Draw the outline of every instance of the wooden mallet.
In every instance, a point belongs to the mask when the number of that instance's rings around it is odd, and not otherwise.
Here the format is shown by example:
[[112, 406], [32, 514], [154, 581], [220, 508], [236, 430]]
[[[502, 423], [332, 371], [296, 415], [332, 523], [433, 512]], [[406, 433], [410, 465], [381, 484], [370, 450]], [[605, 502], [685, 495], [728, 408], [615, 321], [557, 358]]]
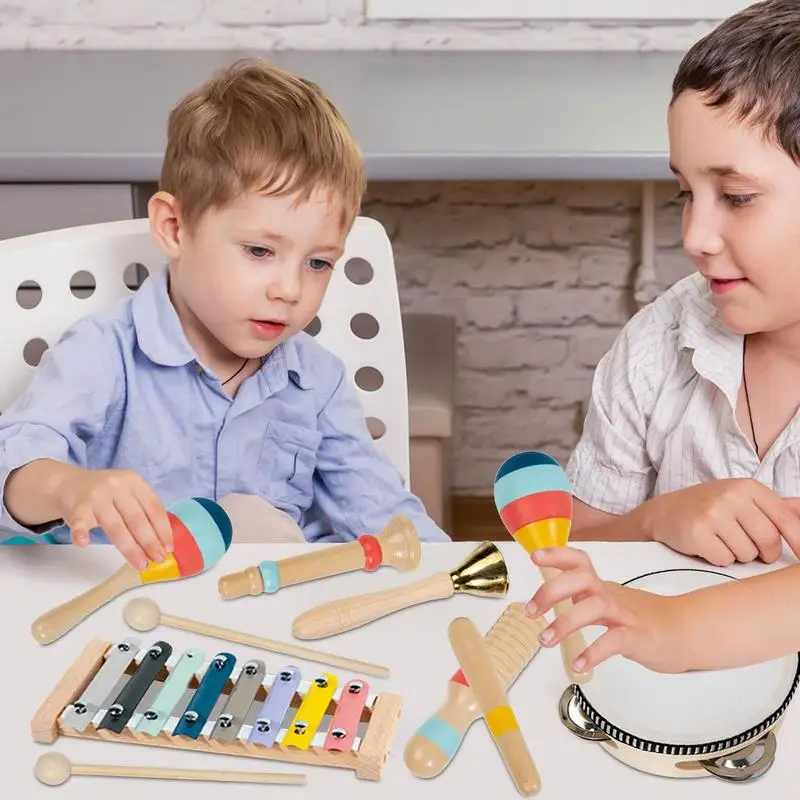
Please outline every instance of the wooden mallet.
[[96, 610], [126, 591], [145, 584], [177, 580], [198, 575], [215, 566], [228, 550], [232, 539], [232, 524], [227, 514], [215, 501], [199, 497], [181, 501], [169, 507], [167, 513], [173, 536], [173, 551], [160, 563], [152, 562], [142, 570], [138, 570], [127, 562], [106, 580], [84, 593], [38, 617], [30, 628], [34, 637], [40, 644], [48, 644], [57, 639]]
[[[507, 530], [529, 555], [539, 548], [567, 546], [572, 518], [572, 495], [570, 483], [562, 467], [551, 456], [535, 451], [519, 452], [505, 461], [497, 472], [494, 484], [494, 499], [500, 517]], [[565, 670], [571, 681], [578, 684], [588, 682], [594, 673], [591, 669], [584, 673], [576, 672], [572, 663], [588, 647], [580, 631], [575, 631], [561, 642], [562, 658]], [[554, 605], [555, 616], [566, 613], [572, 606], [572, 601], [568, 599]], [[559, 575], [558, 569], [540, 567], [544, 581]]]
[[357, 570], [374, 571], [384, 564], [403, 572], [414, 570], [420, 562], [421, 550], [417, 530], [406, 516], [395, 516], [380, 533], [374, 536], [366, 534], [353, 541], [315, 549], [311, 552], [278, 560], [265, 560], [244, 570], [222, 576], [218, 582], [218, 591], [222, 598], [228, 600], [250, 595], [255, 596], [264, 593], [273, 593], [284, 587]]
[[469, 618], [459, 617], [452, 621], [448, 629], [448, 634], [453, 651], [478, 703], [483, 717], [519, 793], [524, 796], [532, 796], [540, 791], [541, 781], [514, 712], [510, 705], [500, 677], [492, 664], [491, 655], [478, 629]]
[[306, 776], [302, 774], [285, 773], [211, 770], [112, 765], [75, 765], [63, 754], [56, 752], [48, 752], [39, 757], [34, 766], [34, 775], [39, 782], [48, 786], [59, 786], [66, 783], [72, 775], [88, 776], [142, 778], [172, 780], [298, 785], [306, 785]]
[[123, 611], [123, 619], [129, 627], [140, 632], [147, 632], [160, 625], [248, 646], [288, 656], [339, 667], [361, 673], [385, 678], [390, 675], [387, 667], [315, 650], [293, 644], [288, 644], [247, 633], [184, 618], [163, 614], [156, 602], [148, 598], [137, 598], [128, 602]]

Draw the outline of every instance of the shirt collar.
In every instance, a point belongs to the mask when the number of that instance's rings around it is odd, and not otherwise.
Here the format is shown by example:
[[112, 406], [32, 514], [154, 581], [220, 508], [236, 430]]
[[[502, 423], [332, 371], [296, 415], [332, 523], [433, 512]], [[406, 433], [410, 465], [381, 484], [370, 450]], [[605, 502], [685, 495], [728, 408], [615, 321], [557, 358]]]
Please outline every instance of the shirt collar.
[[[150, 360], [159, 365], [177, 367], [198, 361], [197, 356], [187, 338], [168, 292], [168, 271], [166, 265], [152, 271], [150, 275], [141, 285], [132, 299], [132, 315], [139, 347]], [[304, 362], [303, 356], [296, 340], [299, 334], [282, 343], [265, 360], [263, 370], [269, 370], [277, 379], [281, 373], [286, 374], [302, 389], [312, 388], [311, 371]]]
[[726, 396], [735, 409], [742, 377], [742, 335], [729, 330], [721, 320], [707, 284], [701, 275], [697, 274], [691, 277], [695, 283], [692, 291], [687, 292], [682, 299], [679, 321], [679, 339], [681, 347], [693, 351], [692, 364], [699, 374], [715, 384]]

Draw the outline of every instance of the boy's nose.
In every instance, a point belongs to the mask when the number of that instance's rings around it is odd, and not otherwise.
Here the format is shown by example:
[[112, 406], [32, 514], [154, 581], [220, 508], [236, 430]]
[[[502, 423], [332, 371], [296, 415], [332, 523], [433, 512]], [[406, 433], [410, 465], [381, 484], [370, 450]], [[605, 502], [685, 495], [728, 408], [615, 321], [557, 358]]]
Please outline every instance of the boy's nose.
[[278, 299], [288, 302], [296, 302], [300, 297], [302, 286], [302, 280], [298, 272], [292, 269], [282, 270], [269, 287], [268, 292], [270, 299]]
[[691, 210], [686, 212], [683, 230], [683, 246], [688, 255], [694, 258], [701, 258], [720, 253], [724, 247], [718, 224], [711, 214], [703, 214], [698, 211]]

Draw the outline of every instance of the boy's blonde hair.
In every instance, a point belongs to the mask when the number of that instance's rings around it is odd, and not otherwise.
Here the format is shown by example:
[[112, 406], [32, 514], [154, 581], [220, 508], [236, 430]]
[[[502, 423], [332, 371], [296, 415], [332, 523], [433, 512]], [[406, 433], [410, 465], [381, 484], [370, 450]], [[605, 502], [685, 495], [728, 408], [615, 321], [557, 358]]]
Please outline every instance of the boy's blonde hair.
[[340, 112], [315, 83], [294, 75], [260, 58], [242, 58], [181, 99], [168, 118], [168, 139], [158, 188], [177, 197], [183, 221], [190, 229], [210, 207], [221, 207], [244, 192], [255, 191], [276, 195], [299, 192], [305, 200], [316, 189], [328, 190], [343, 206], [343, 226], [349, 228], [360, 209], [365, 183], [363, 156]]

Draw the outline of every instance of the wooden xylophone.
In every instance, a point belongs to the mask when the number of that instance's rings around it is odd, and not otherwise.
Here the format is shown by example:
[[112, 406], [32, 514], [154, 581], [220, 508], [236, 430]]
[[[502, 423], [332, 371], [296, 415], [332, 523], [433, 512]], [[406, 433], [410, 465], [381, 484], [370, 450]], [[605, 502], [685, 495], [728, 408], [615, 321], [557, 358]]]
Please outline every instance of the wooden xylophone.
[[366, 681], [354, 678], [341, 685], [337, 675], [324, 671], [305, 681], [298, 667], [286, 666], [271, 674], [260, 659], [240, 659], [225, 650], [207, 659], [204, 651], [194, 647], [178, 653], [167, 641], [159, 640], [143, 650], [139, 639], [131, 637], [115, 644], [97, 638], [91, 641], [41, 705], [31, 724], [34, 741], [50, 744], [61, 735], [267, 759], [302, 764], [349, 768], [361, 779], [380, 780], [402, 710], [401, 697], [385, 693], [371, 695]]

